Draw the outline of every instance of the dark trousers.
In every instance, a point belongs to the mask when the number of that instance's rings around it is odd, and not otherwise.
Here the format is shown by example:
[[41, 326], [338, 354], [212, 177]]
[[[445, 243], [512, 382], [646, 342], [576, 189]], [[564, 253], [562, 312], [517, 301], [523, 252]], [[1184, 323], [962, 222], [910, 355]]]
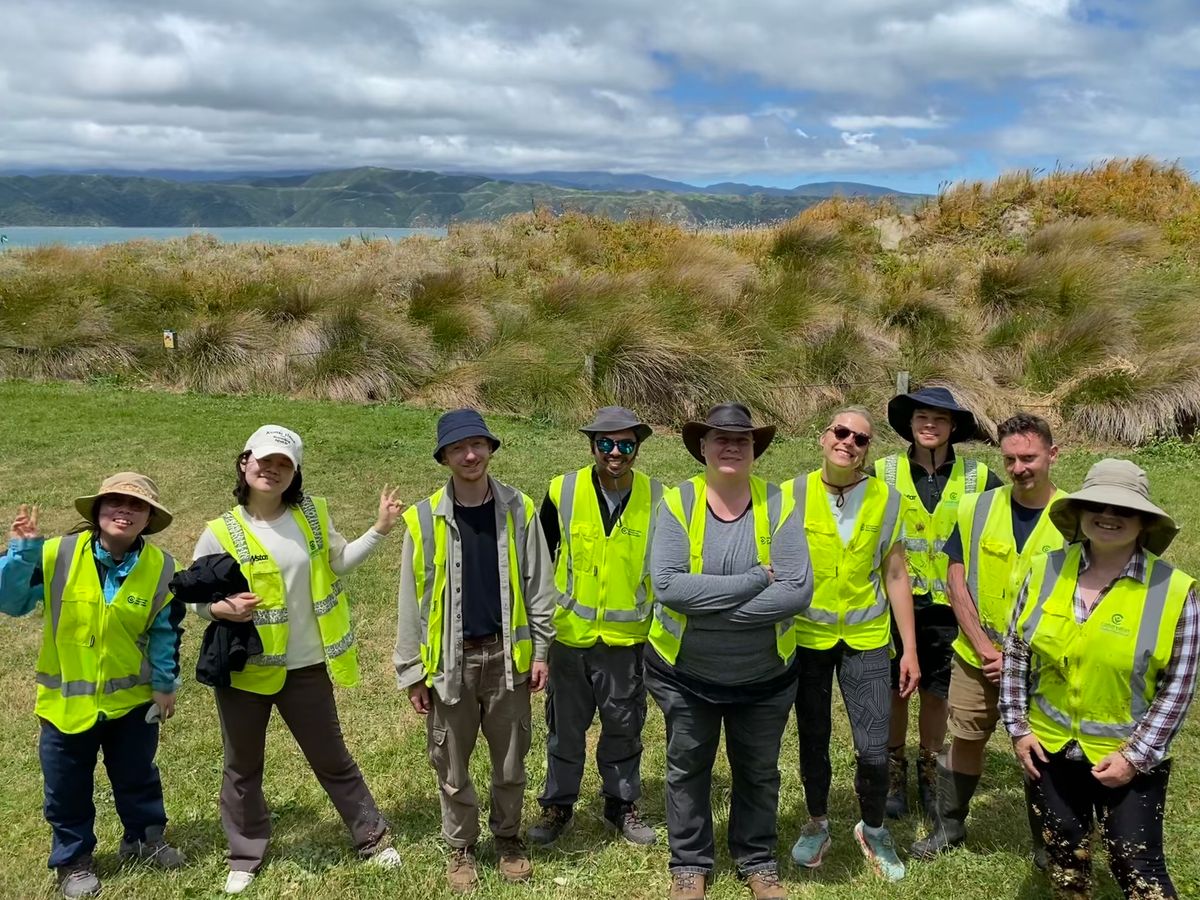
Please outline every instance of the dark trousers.
[[44, 780], [44, 814], [53, 831], [50, 868], [65, 865], [91, 855], [96, 845], [95, 833], [94, 776], [98, 752], [103, 752], [103, 760], [112, 788], [114, 804], [123, 826], [125, 841], [145, 840], [145, 829], [156, 826], [162, 829], [167, 822], [159, 773], [154, 761], [158, 743], [159, 726], [144, 721], [150, 704], [145, 704], [116, 719], [102, 719], [86, 732], [67, 735], [43, 719], [39, 742], [39, 754]]
[[224, 767], [220, 798], [221, 821], [229, 844], [228, 860], [231, 869], [255, 872], [262, 865], [270, 833], [270, 814], [262, 788], [266, 734], [272, 708], [277, 708], [319, 781], [349, 829], [357, 851], [368, 856], [386, 832], [388, 827], [343, 739], [331, 684], [325, 664], [287, 671], [285, 684], [276, 694], [264, 695], [229, 687], [214, 689], [224, 744]]
[[643, 645], [611, 647], [599, 642], [588, 648], [577, 648], [554, 642], [549, 653], [550, 674], [545, 711], [547, 730], [547, 781], [539, 801], [542, 806], [573, 806], [577, 800], [587, 757], [587, 732], [598, 712], [601, 726], [596, 751], [596, 763], [607, 804], [637, 802], [641, 793], [640, 764], [643, 747], [641, 737], [646, 715], [646, 694], [643, 673]]
[[676, 683], [669, 683], [651, 667], [646, 668], [646, 685], [664, 713], [667, 735], [666, 808], [672, 871], [712, 873], [715, 851], [711, 797], [712, 772], [724, 723], [726, 752], [731, 770], [732, 786], [727, 844], [741, 876], [775, 868], [778, 799], [780, 784], [778, 762], [782, 736], [797, 691], [794, 679], [778, 692], [741, 703], [713, 703], [700, 698]]
[[888, 784], [888, 761], [887, 748], [891, 698], [889, 651], [887, 647], [857, 651], [840, 642], [835, 647], [824, 650], [798, 648], [800, 674], [796, 704], [801, 774], [808, 812], [813, 817], [826, 816], [832, 774], [829, 751], [832, 732], [832, 682], [835, 671], [849, 720], [856, 757], [855, 789], [858, 796], [862, 820], [867, 826], [878, 827], [883, 824]]
[[1042, 778], [1032, 782], [1031, 802], [1044, 813], [1044, 834], [1051, 864], [1051, 877], [1056, 887], [1086, 894], [1090, 888], [1091, 872], [1090, 840], [1094, 821], [1098, 817], [1113, 876], [1127, 898], [1172, 898], [1178, 896], [1167, 871], [1163, 847], [1163, 822], [1170, 765], [1169, 760], [1147, 774], [1137, 773], [1128, 785], [1118, 788], [1106, 788], [1091, 774], [1091, 762], [1067, 759], [1065, 751], [1051, 755], [1048, 764], [1034, 759]]

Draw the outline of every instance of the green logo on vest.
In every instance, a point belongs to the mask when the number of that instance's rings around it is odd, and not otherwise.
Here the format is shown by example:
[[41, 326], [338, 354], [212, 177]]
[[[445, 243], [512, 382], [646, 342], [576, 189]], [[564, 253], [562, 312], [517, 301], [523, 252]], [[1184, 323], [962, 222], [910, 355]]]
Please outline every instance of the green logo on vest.
[[643, 532], [639, 530], [622, 525], [620, 529], [621, 533], [626, 536], [638, 538], [643, 537]]
[[142, 607], [147, 606], [149, 602], [148, 599], [140, 597], [131, 593], [127, 598], [127, 602], [131, 605]]
[[1126, 638], [1132, 636], [1132, 631], [1124, 626], [1125, 616], [1120, 613], [1115, 613], [1111, 616], [1110, 621], [1101, 625], [1101, 630], [1107, 633]]

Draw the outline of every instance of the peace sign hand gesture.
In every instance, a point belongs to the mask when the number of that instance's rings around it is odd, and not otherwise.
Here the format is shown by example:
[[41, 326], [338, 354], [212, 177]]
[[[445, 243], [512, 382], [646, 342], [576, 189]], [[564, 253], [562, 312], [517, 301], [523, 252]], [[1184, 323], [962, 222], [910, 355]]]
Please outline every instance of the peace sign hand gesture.
[[36, 504], [31, 507], [26, 504], [21, 504], [18, 509], [17, 515], [12, 524], [10, 532], [10, 539], [37, 539], [41, 537], [38, 526], [38, 508]]
[[396, 497], [398, 486], [389, 492], [386, 484], [380, 496], [378, 515], [374, 528], [378, 533], [385, 535], [391, 531], [405, 508], [405, 504]]

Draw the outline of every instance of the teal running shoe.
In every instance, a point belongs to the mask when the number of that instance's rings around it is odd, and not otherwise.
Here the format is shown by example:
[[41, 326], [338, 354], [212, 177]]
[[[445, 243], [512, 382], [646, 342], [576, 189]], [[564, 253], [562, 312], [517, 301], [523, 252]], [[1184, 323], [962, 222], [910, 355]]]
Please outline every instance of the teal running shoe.
[[892, 837], [886, 827], [881, 827], [878, 832], [873, 833], [859, 820], [854, 829], [854, 833], [864, 856], [872, 868], [887, 881], [894, 882], [901, 880], [905, 874], [905, 865], [898, 859]]
[[803, 826], [799, 837], [792, 848], [791, 855], [797, 865], [808, 868], [815, 868], [820, 866], [823, 861], [824, 857], [831, 847], [831, 839], [829, 834], [827, 821], [822, 823], [810, 820]]

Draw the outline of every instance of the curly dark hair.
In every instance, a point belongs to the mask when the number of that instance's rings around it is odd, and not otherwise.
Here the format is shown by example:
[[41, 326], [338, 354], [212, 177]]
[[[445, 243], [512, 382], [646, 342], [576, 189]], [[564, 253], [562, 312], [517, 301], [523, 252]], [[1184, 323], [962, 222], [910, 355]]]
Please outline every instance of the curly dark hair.
[[1046, 446], [1050, 448], [1054, 444], [1050, 427], [1046, 420], [1038, 416], [1024, 412], [1019, 412], [999, 424], [997, 430], [997, 440], [1001, 441], [1006, 437], [1017, 434], [1036, 434], [1042, 439]]
[[[251, 451], [243, 451], [236, 459], [235, 464], [236, 482], [233, 493], [239, 504], [245, 506], [249, 499], [250, 491], [242, 466], [251, 455]], [[282, 495], [281, 499], [287, 506], [298, 506], [304, 498], [302, 471], [297, 467], [292, 481]]]

